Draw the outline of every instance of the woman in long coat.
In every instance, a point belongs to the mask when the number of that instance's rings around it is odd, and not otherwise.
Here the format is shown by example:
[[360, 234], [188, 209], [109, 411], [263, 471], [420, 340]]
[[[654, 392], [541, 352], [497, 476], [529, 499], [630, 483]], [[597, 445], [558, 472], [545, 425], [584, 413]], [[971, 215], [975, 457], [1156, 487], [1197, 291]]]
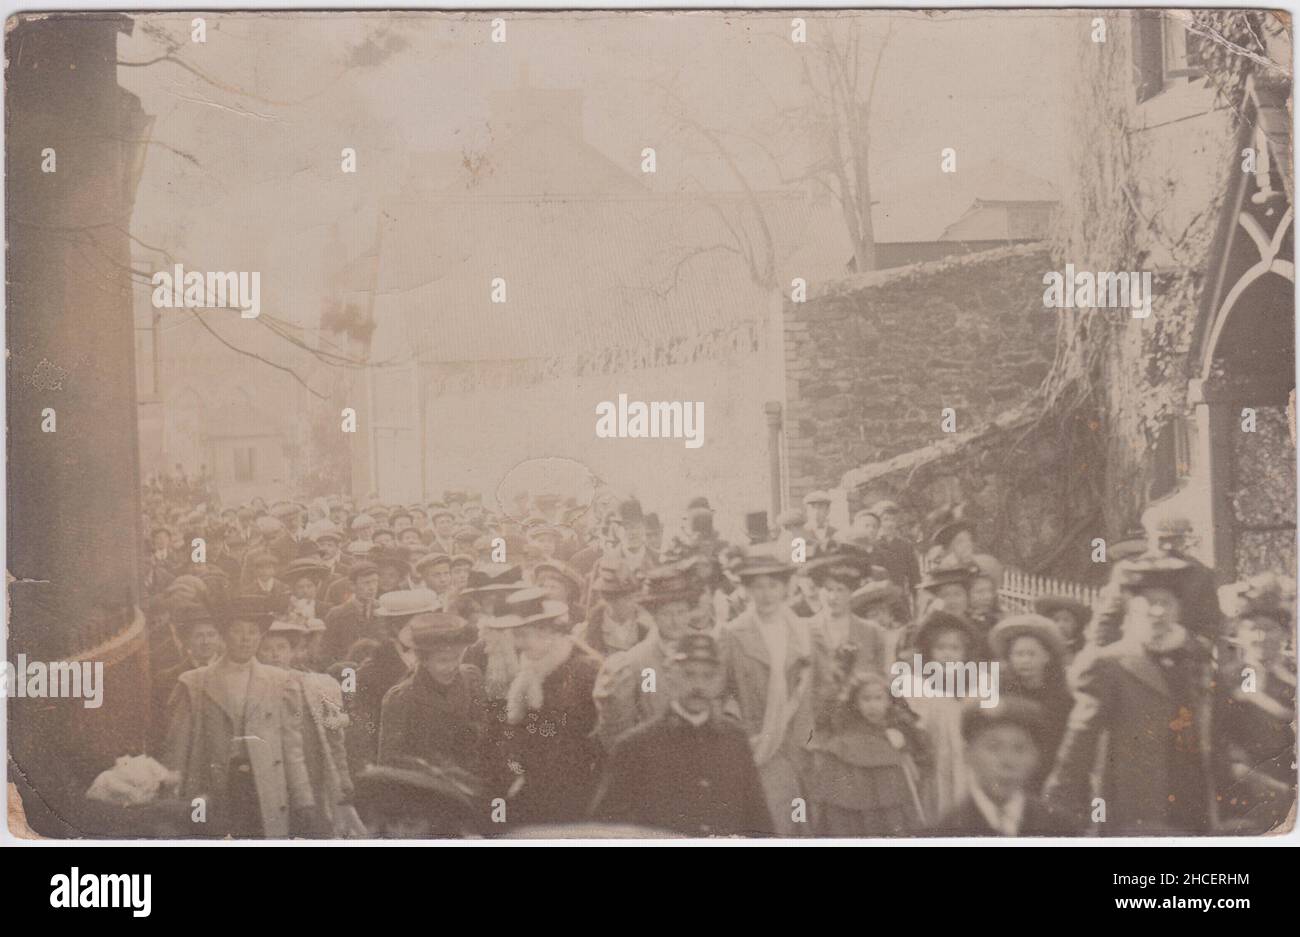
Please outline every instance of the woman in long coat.
[[506, 726], [501, 744], [506, 776], [510, 783], [506, 822], [510, 825], [575, 822], [585, 817], [595, 792], [603, 750], [593, 734], [598, 716], [592, 694], [601, 661], [566, 634], [562, 623], [568, 610], [563, 603], [545, 598], [541, 589], [524, 589], [506, 599], [504, 614], [482, 622], [487, 629], [512, 631], [519, 651], [519, 668], [505, 699]]

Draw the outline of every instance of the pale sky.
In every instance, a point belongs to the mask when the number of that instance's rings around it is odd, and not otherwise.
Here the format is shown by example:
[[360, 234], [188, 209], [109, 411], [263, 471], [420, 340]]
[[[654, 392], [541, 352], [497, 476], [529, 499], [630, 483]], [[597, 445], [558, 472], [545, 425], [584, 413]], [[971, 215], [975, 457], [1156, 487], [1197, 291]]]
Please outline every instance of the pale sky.
[[[119, 79], [157, 120], [138, 195], [132, 233], [147, 243], [172, 245], [207, 269], [294, 268], [280, 283], [298, 295], [320, 272], [318, 254], [333, 224], [358, 250], [372, 238], [378, 204], [395, 189], [400, 167], [413, 151], [474, 149], [488, 140], [487, 93], [516, 84], [525, 69], [532, 85], [583, 90], [587, 140], [634, 172], [643, 145], [658, 148], [657, 191], [681, 187], [689, 178], [717, 188], [735, 188], [723, 165], [693, 140], [674, 138], [657, 84], [676, 82], [694, 119], [718, 131], [762, 136], [777, 108], [800, 102], [799, 56], [806, 48], [789, 42], [790, 14], [664, 13], [525, 14], [509, 17], [505, 44], [488, 42], [491, 14], [307, 13], [209, 15], [207, 43], [190, 42], [188, 13], [138, 17], [134, 36], [119, 38], [119, 58], [138, 62], [161, 54], [156, 29], [183, 43], [179, 55], [225, 87], [216, 87], [168, 63], [119, 70]], [[964, 198], [962, 172], [994, 158], [1054, 181], [1065, 161], [1061, 36], [1087, 29], [1082, 14], [1056, 11], [956, 12], [936, 15], [891, 11], [854, 14], [868, 37], [882, 35], [887, 21], [893, 24], [872, 116], [873, 194], [884, 206], [909, 211], [952, 190]], [[777, 185], [777, 177], [766, 157], [733, 136], [743, 170], [756, 187]], [[956, 147], [960, 169], [954, 177], [935, 174], [941, 149]], [[340, 150], [355, 146], [361, 170], [354, 176], [339, 172]], [[771, 140], [773, 149], [790, 152], [800, 141]], [[824, 24], [810, 14], [810, 36]], [[275, 278], [263, 286], [276, 299]], [[168, 148], [193, 156], [197, 167]], [[153, 265], [142, 252], [136, 264]]]

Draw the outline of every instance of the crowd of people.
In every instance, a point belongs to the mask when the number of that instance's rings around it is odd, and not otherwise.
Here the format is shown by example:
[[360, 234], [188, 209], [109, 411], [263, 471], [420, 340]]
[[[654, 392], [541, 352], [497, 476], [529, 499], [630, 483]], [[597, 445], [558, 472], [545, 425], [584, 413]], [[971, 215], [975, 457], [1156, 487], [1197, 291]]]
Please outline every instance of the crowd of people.
[[[588, 505], [547, 490], [489, 506], [474, 492], [447, 491], [439, 502], [396, 505], [342, 496], [220, 507], [206, 487], [149, 485], [144, 497], [148, 535], [144, 561], [153, 681], [149, 753], [174, 773], [176, 803], [206, 805], [197, 835], [249, 837], [436, 837], [542, 835], [573, 827], [594, 835], [907, 836], [1153, 835], [1266, 832], [1282, 823], [1295, 803], [1295, 595], [1290, 576], [1268, 574], [1216, 590], [1212, 571], [1193, 559], [1177, 519], [1153, 523], [1141, 548], [1112, 558], [1110, 581], [1095, 608], [1065, 596], [1039, 596], [1032, 610], [999, 608], [1000, 565], [978, 547], [977, 526], [951, 510], [906, 526], [898, 503], [882, 501], [858, 511], [845, 531], [829, 524], [831, 496], [815, 491], [771, 533], [758, 523], [742, 545], [718, 536], [707, 498], [691, 499], [671, 533], [636, 500], [601, 491]], [[915, 696], [897, 676], [900, 660], [956, 671], [978, 662], [996, 662], [1001, 685], [992, 701], [958, 693]]]

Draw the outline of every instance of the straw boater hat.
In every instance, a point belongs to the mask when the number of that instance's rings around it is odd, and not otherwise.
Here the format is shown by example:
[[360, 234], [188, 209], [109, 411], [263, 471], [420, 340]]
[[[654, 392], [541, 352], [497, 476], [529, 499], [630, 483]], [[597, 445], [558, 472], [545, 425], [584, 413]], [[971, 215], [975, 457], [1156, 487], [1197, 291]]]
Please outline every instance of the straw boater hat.
[[440, 607], [440, 601], [436, 593], [427, 589], [412, 589], [387, 592], [380, 596], [373, 615], [378, 618], [394, 618], [438, 611]]
[[795, 571], [794, 565], [777, 555], [769, 545], [757, 545], [749, 548], [744, 551], [732, 572], [742, 580], [765, 575], [788, 579]]
[[287, 619], [275, 618], [267, 630], [266, 634], [282, 634], [287, 636], [292, 640], [297, 640], [306, 636], [309, 630], [308, 626], [303, 622]]
[[1068, 654], [1064, 638], [1055, 622], [1039, 614], [1021, 614], [1008, 617], [1000, 622], [988, 633], [987, 640], [989, 647], [997, 658], [1007, 659], [1014, 641], [1023, 636], [1029, 636], [1037, 639], [1051, 655], [1056, 663], [1060, 664]]

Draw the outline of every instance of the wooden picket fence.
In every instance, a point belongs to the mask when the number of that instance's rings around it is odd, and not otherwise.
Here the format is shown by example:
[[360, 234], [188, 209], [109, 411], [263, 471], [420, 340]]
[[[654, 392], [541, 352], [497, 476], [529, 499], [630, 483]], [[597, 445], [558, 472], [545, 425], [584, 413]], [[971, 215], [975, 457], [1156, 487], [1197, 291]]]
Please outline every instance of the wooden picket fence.
[[1068, 581], [1045, 576], [1033, 575], [1009, 568], [1004, 570], [1003, 581], [999, 591], [999, 605], [1004, 612], [1032, 612], [1034, 601], [1042, 595], [1060, 595], [1076, 600], [1091, 608], [1095, 608], [1098, 601], [1099, 589]]

